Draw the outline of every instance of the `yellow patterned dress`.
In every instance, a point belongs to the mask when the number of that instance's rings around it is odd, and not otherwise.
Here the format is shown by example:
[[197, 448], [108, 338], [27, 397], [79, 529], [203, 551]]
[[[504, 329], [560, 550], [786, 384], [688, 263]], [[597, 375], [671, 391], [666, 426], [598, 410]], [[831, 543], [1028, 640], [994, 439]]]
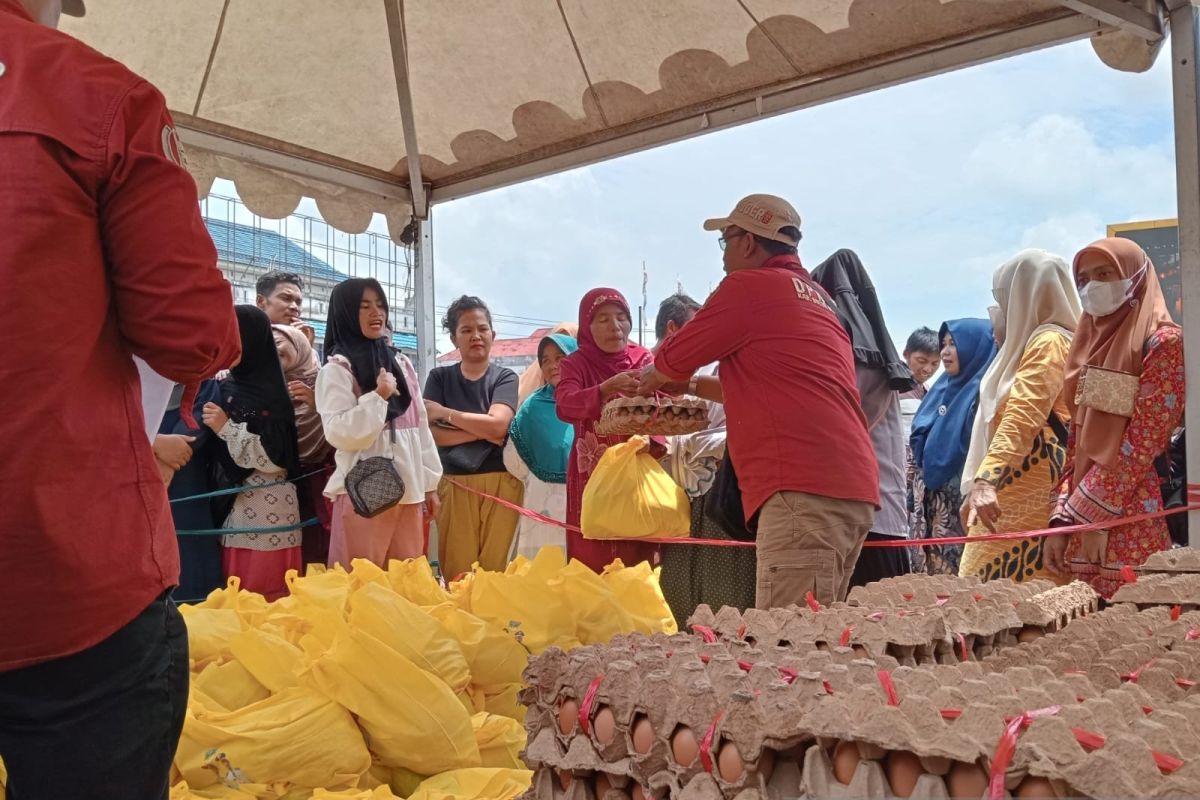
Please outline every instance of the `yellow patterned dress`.
[[[1051, 408], [1067, 428], [1070, 416], [1063, 390], [1066, 361], [1070, 346], [1069, 338], [1057, 330], [1046, 330], [1031, 339], [1019, 364], [1013, 387], [994, 417], [989, 449], [975, 477], [995, 484], [1001, 512], [997, 533], [1047, 529], [1052, 509], [1053, 491], [1062, 478], [1067, 444], [1060, 441], [1048, 423]], [[1018, 582], [1040, 577], [1061, 583], [1067, 580], [1044, 569], [1041, 539], [968, 543], [964, 548], [960, 566], [960, 576], [977, 576], [984, 580], [1007, 578]], [[968, 530], [968, 537], [990, 533], [981, 523]]]

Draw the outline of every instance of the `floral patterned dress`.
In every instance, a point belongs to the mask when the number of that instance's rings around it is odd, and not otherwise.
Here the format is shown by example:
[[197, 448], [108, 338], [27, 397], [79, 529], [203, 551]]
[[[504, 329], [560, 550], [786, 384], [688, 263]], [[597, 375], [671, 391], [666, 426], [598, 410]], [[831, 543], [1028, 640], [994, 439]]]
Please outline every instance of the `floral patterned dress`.
[[[1095, 463], [1080, 483], [1060, 498], [1059, 511], [1079, 523], [1101, 523], [1123, 517], [1156, 512], [1162, 508], [1160, 481], [1154, 465], [1155, 459], [1167, 450], [1170, 437], [1180, 422], [1184, 408], [1184, 369], [1182, 332], [1178, 328], [1167, 327], [1158, 329], [1147, 341], [1138, 398], [1121, 444], [1121, 457], [1118, 464], [1111, 466]], [[1073, 536], [1066, 553], [1074, 577], [1089, 582], [1103, 597], [1110, 597], [1122, 583], [1120, 572], [1123, 566], [1140, 566], [1151, 554], [1171, 547], [1166, 519], [1159, 518], [1111, 528], [1108, 533], [1105, 563], [1093, 566], [1078, 560], [1080, 537]], [[1075, 443], [1073, 429], [1071, 447], [1073, 455]]]
[[[589, 376], [570, 369], [569, 358], [564, 362], [563, 375], [556, 390], [556, 403], [560, 418], [574, 425], [575, 439], [568, 466], [567, 487], [567, 523], [578, 528], [581, 522], [582, 501], [585, 488], [602, 455], [609, 447], [630, 440], [630, 436], [600, 436], [595, 433], [595, 425], [599, 421], [603, 407], [599, 383], [590, 386]], [[567, 555], [580, 561], [596, 572], [600, 572], [617, 558], [629, 567], [644, 560], [656, 565], [659, 559], [658, 545], [632, 540], [587, 540], [577, 531], [567, 531]], [[648, 355], [633, 367], [639, 368], [652, 361], [652, 356]]]

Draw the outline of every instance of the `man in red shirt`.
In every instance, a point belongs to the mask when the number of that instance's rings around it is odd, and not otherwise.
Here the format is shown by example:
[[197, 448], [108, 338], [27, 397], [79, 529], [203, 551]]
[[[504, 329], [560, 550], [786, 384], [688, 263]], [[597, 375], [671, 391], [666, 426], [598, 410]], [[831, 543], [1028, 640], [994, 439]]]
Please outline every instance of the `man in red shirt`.
[[170, 764], [182, 724], [188, 688], [187, 630], [169, 595], [179, 578], [178, 552], [165, 489], [146, 433], [135, 355], [170, 381], [191, 385], [236, 362], [241, 353], [230, 287], [216, 267], [216, 251], [199, 215], [195, 183], [181, 165], [178, 137], [161, 93], [126, 68], [55, 29], [60, 11], [83, 13], [81, 0], [0, 0], [0, 349], [0, 380], [6, 399], [0, 421], [0, 757], [7, 768], [9, 796], [23, 800], [77, 798], [166, 799]]
[[[757, 517], [757, 607], [770, 608], [804, 603], [808, 591], [824, 605], [844, 597], [853, 568], [879, 502], [878, 467], [859, 400], [850, 342], [823, 290], [813, 282], [799, 261], [800, 217], [788, 202], [771, 195], [752, 195], [741, 200], [729, 216], [704, 222], [705, 230], [720, 230], [726, 277], [694, 318], [659, 347], [655, 363], [642, 374], [643, 394], [674, 382], [676, 388], [688, 381], [689, 392], [726, 404], [729, 454], [738, 477], [748, 524]], [[693, 377], [698, 368], [719, 360], [719, 378]]]

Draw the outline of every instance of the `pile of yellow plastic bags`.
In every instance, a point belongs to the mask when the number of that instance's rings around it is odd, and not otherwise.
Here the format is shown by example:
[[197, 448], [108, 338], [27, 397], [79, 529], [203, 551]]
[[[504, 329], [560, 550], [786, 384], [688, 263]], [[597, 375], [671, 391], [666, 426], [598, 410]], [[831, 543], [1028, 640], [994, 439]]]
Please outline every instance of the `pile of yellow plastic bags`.
[[504, 573], [477, 572], [443, 590], [424, 559], [391, 563], [386, 571], [360, 560], [351, 571], [311, 569], [306, 577], [289, 574], [290, 595], [273, 603], [239, 588], [236, 579], [198, 605], [184, 607], [192, 659], [192, 687], [183, 733], [173, 767], [176, 773], [172, 800], [288, 800], [335, 798], [362, 800], [510, 800], [527, 790], [531, 776], [518, 757], [526, 742], [517, 696], [528, 657], [552, 645], [564, 648], [607, 641], [619, 633], [674, 631], [675, 624], [659, 589], [657, 573], [645, 564], [627, 568], [617, 562], [599, 576], [577, 562], [566, 563], [561, 550], [547, 547], [532, 562], [520, 558]]

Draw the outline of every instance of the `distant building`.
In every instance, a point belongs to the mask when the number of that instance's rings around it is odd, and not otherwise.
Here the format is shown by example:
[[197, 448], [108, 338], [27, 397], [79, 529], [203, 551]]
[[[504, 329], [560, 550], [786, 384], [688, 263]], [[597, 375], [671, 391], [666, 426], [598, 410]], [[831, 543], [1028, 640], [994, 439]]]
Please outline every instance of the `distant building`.
[[[511, 339], [498, 339], [494, 342], [491, 354], [491, 363], [507, 367], [520, 374], [524, 369], [537, 360], [538, 347], [542, 339], [551, 333], [553, 328], [539, 328], [526, 337]], [[459, 352], [455, 350], [438, 357], [439, 366], [456, 363], [461, 360]]]
[[[330, 294], [334, 286], [349, 277], [292, 240], [273, 231], [245, 224], [205, 217], [204, 221], [218, 251], [218, 264], [233, 286], [235, 304], [254, 304], [256, 300], [256, 285], [259, 278], [272, 271], [294, 272], [300, 275], [304, 283], [304, 304], [302, 315], [315, 329], [319, 346], [323, 343]], [[393, 296], [388, 297], [392, 301], [391, 322], [397, 331], [392, 334], [395, 346], [411, 357], [418, 352], [411, 298], [406, 296], [397, 304]], [[385, 289], [391, 296], [396, 289], [385, 284]]]
[[1156, 269], [1167, 306], [1175, 322], [1182, 324], [1182, 294], [1181, 265], [1177, 219], [1156, 220], [1132, 222], [1109, 225], [1106, 232], [1109, 237], [1127, 238], [1138, 244], [1148, 255]]

